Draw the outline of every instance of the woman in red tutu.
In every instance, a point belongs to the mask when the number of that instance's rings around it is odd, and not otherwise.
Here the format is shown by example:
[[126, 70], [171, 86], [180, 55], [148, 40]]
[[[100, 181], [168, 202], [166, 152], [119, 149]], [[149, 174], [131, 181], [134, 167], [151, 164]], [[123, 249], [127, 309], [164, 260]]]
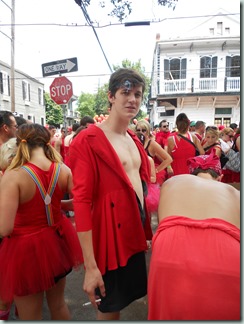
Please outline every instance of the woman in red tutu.
[[[61, 162], [61, 157], [50, 144], [50, 134], [46, 128], [37, 124], [23, 124], [19, 129], [17, 135], [17, 153], [10, 166], [2, 177], [0, 187], [0, 235], [3, 239], [0, 251], [0, 298], [8, 303], [14, 299], [21, 320], [41, 320], [44, 292], [45, 292], [52, 320], [70, 320], [70, 314], [64, 299], [65, 276], [82, 263], [82, 254], [77, 235], [71, 223], [61, 212], [61, 200], [65, 192], [71, 192], [72, 182], [72, 175], [70, 169]], [[11, 196], [11, 203], [8, 202]]]

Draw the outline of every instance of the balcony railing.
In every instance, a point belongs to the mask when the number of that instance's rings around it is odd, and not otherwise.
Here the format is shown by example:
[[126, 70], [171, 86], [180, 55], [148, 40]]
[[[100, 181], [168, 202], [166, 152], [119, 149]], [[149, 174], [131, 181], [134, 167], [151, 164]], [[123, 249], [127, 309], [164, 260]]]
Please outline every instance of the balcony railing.
[[[224, 79], [212, 78], [200, 78], [169, 80], [160, 80], [156, 87], [156, 82], [153, 83], [154, 87], [152, 89], [152, 95], [154, 96], [158, 94], [186, 93], [193, 93], [216, 92], [227, 92], [240, 91], [240, 77], [225, 77]], [[159, 89], [156, 88], [159, 87]]]
[[240, 77], [227, 77], [226, 80], [226, 91], [240, 91]]

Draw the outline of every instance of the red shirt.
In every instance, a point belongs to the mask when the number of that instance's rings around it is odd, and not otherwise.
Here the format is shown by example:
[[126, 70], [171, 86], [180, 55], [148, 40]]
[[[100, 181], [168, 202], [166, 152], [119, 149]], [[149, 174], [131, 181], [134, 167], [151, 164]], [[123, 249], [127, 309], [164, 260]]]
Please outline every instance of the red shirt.
[[165, 145], [166, 147], [167, 145], [167, 141], [168, 137], [172, 134], [171, 133], [170, 131], [166, 132], [160, 131], [158, 133], [157, 131], [155, 138], [156, 142], [160, 144], [163, 149]]

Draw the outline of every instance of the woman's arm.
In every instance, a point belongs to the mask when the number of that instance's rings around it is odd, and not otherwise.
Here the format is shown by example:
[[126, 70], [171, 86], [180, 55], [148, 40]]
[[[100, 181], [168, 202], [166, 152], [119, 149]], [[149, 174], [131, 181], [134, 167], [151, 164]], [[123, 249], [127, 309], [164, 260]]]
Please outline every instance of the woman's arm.
[[[163, 170], [168, 166], [170, 165], [172, 161], [172, 157], [155, 141], [152, 140], [151, 144], [149, 148], [149, 150], [153, 153], [152, 155], [157, 157], [158, 159], [162, 161], [161, 164], [156, 167], [156, 172], [159, 172]], [[151, 147], [151, 151], [150, 149]]]
[[193, 134], [192, 133], [193, 141], [198, 150], [200, 154], [200, 155], [204, 155], [205, 153], [205, 152], [201, 144], [201, 143], [197, 137]]
[[150, 179], [151, 183], [155, 183], [156, 181], [156, 170], [154, 160], [149, 156], [148, 156], [151, 168]]
[[6, 171], [2, 177], [0, 184], [0, 236], [3, 237], [10, 235], [13, 231], [15, 218], [19, 203], [20, 193], [19, 195], [20, 189], [18, 183], [18, 178], [17, 171], [12, 170], [10, 171]]

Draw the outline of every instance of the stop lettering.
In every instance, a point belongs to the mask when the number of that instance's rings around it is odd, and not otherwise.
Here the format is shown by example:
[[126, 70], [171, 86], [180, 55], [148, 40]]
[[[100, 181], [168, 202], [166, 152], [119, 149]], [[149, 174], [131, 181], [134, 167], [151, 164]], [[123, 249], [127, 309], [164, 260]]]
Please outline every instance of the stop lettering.
[[73, 90], [71, 81], [69, 81], [66, 77], [62, 76], [61, 77], [55, 78], [50, 87], [50, 96], [53, 101], [58, 104], [67, 104], [73, 95]]

